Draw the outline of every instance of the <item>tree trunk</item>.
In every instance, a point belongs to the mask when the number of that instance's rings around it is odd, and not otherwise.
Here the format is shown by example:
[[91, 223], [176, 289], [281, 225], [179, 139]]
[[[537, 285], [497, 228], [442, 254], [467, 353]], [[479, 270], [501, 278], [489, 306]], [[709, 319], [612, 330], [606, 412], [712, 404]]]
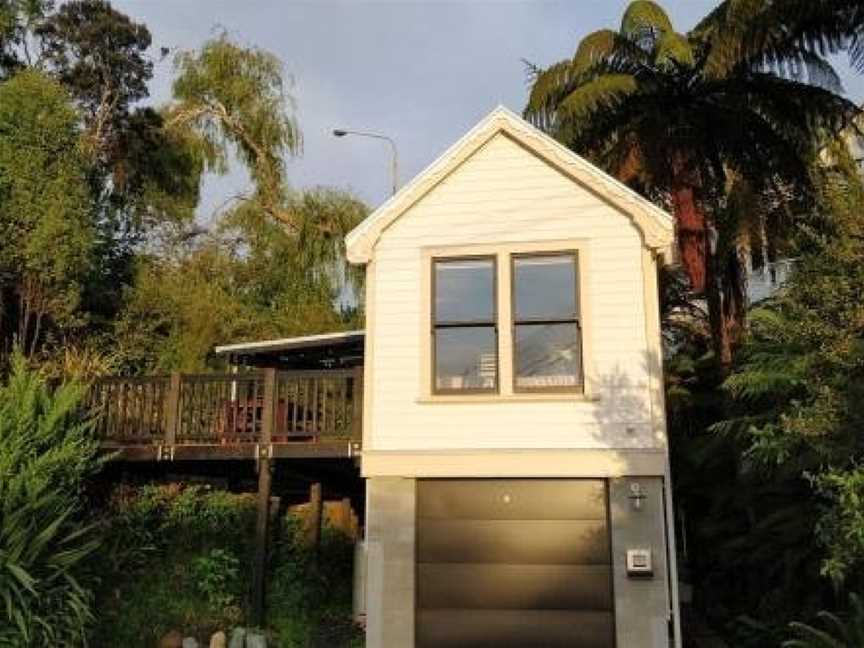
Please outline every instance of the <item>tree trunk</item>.
[[678, 233], [678, 244], [681, 264], [690, 282], [691, 289], [696, 293], [704, 293], [706, 286], [706, 268], [708, 260], [707, 230], [705, 214], [703, 208], [698, 203], [692, 184], [686, 183], [674, 188], [672, 194], [673, 207]]
[[731, 366], [732, 360], [732, 345], [731, 324], [729, 320], [722, 287], [722, 280], [716, 265], [716, 259], [710, 258], [707, 266], [708, 274], [705, 292], [708, 309], [712, 345], [718, 362], [725, 374]]
[[739, 266], [736, 259], [717, 258], [710, 241], [710, 233], [704, 209], [698, 200], [692, 174], [683, 171], [673, 184], [672, 199], [677, 228], [680, 259], [693, 293], [704, 295], [707, 302], [712, 343], [719, 366], [726, 372], [731, 367], [735, 343], [740, 335], [745, 305]]

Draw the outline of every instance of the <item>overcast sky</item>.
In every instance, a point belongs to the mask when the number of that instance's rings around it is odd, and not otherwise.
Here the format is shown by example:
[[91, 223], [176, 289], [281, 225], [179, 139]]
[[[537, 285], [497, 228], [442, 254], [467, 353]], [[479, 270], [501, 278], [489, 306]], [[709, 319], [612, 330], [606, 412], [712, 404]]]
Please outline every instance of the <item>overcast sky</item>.
[[[389, 195], [389, 153], [384, 142], [353, 138], [335, 139], [330, 133], [334, 127], [379, 131], [397, 140], [402, 182], [412, 178], [499, 102], [519, 113], [525, 104], [527, 89], [523, 59], [545, 65], [571, 55], [581, 37], [595, 29], [618, 26], [626, 0], [506, 0], [490, 1], [396, 0], [388, 2], [365, 0], [114, 0], [114, 6], [148, 25], [156, 47], [165, 46], [175, 50], [193, 49], [224, 28], [239, 42], [264, 48], [277, 55], [294, 81], [297, 115], [304, 138], [304, 153], [289, 165], [289, 178], [293, 186], [330, 185], [350, 189], [374, 208]], [[216, 205], [246, 187], [246, 177], [235, 172], [226, 177], [207, 178], [201, 216], [205, 221]], [[668, 0], [664, 3], [678, 30], [687, 30], [717, 2], [713, 0]], [[151, 99], [158, 104], [169, 100], [172, 65], [167, 60], [156, 67]], [[838, 64], [849, 94], [858, 101], [864, 100], [864, 76], [850, 72], [843, 58]]]

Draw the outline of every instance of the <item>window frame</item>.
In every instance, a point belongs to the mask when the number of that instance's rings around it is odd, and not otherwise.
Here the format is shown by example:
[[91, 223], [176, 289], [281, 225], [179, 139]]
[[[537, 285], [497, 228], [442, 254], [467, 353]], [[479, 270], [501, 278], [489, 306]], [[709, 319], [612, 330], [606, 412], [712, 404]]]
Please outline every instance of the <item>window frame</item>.
[[[431, 394], [444, 396], [475, 395], [500, 395], [501, 377], [501, 363], [498, 285], [498, 255], [494, 253], [480, 254], [432, 255], [430, 259], [430, 341], [431, 352], [430, 359]], [[443, 389], [438, 387], [437, 374], [437, 329], [476, 328], [487, 328], [491, 326], [493, 333], [493, 346], [495, 357], [495, 375], [493, 387], [487, 388]], [[436, 266], [438, 262], [447, 263], [462, 261], [491, 261], [492, 281], [492, 309], [491, 320], [461, 321], [449, 321], [442, 323], [437, 322], [437, 277]]]
[[[558, 249], [509, 252], [510, 343], [511, 383], [512, 394], [579, 394], [585, 392], [585, 362], [583, 321], [584, 315], [581, 300], [581, 282], [580, 253], [579, 249]], [[574, 385], [528, 387], [518, 385], [518, 358], [517, 327], [521, 325], [545, 325], [565, 324], [575, 324], [578, 346], [578, 380]], [[518, 319], [517, 312], [516, 287], [516, 262], [520, 259], [556, 256], [572, 258], [574, 265], [574, 300], [576, 313], [574, 318], [554, 318], [546, 319], [536, 318]]]

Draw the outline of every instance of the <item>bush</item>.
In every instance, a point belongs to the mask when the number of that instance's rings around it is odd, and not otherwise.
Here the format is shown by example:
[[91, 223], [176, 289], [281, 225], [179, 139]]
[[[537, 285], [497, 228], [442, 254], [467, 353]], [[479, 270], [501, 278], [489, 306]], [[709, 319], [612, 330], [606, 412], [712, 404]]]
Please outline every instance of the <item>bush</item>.
[[283, 519], [282, 532], [276, 547], [271, 569], [268, 599], [268, 624], [272, 629], [277, 647], [284, 648], [347, 648], [363, 645], [361, 631], [351, 620], [352, 605], [354, 541], [338, 530], [328, 527], [323, 528], [321, 543], [317, 553], [306, 544], [303, 524], [297, 516], [289, 515]]
[[87, 627], [92, 621], [92, 595], [86, 575], [86, 560], [99, 546], [94, 526], [83, 521], [83, 488], [86, 480], [99, 469], [98, 444], [93, 440], [91, 424], [77, 415], [84, 392], [83, 386], [72, 383], [63, 385], [52, 391], [39, 373], [28, 370], [22, 357], [13, 357], [10, 376], [0, 388], [0, 603], [0, 646], [27, 646], [76, 647], [84, 645]]
[[119, 485], [112, 491], [105, 513], [106, 539], [100, 567], [101, 584], [97, 598], [101, 615], [91, 642], [96, 646], [151, 647], [169, 630], [177, 629], [205, 640], [215, 630], [243, 624], [246, 618], [250, 582], [248, 576], [252, 558], [255, 517], [255, 499], [252, 495], [228, 493], [199, 485], [175, 484], [137, 486]]

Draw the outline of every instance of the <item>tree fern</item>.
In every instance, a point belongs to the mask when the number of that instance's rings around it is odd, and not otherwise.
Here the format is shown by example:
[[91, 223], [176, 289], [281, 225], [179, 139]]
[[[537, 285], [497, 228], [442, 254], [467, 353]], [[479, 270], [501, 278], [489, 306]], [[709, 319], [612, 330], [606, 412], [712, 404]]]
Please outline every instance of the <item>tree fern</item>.
[[817, 619], [821, 627], [799, 622], [790, 623], [790, 629], [795, 638], [783, 642], [783, 648], [859, 648], [864, 645], [864, 603], [858, 595], [853, 592], [850, 596], [849, 614], [845, 619], [831, 612], [823, 611], [817, 614]]

